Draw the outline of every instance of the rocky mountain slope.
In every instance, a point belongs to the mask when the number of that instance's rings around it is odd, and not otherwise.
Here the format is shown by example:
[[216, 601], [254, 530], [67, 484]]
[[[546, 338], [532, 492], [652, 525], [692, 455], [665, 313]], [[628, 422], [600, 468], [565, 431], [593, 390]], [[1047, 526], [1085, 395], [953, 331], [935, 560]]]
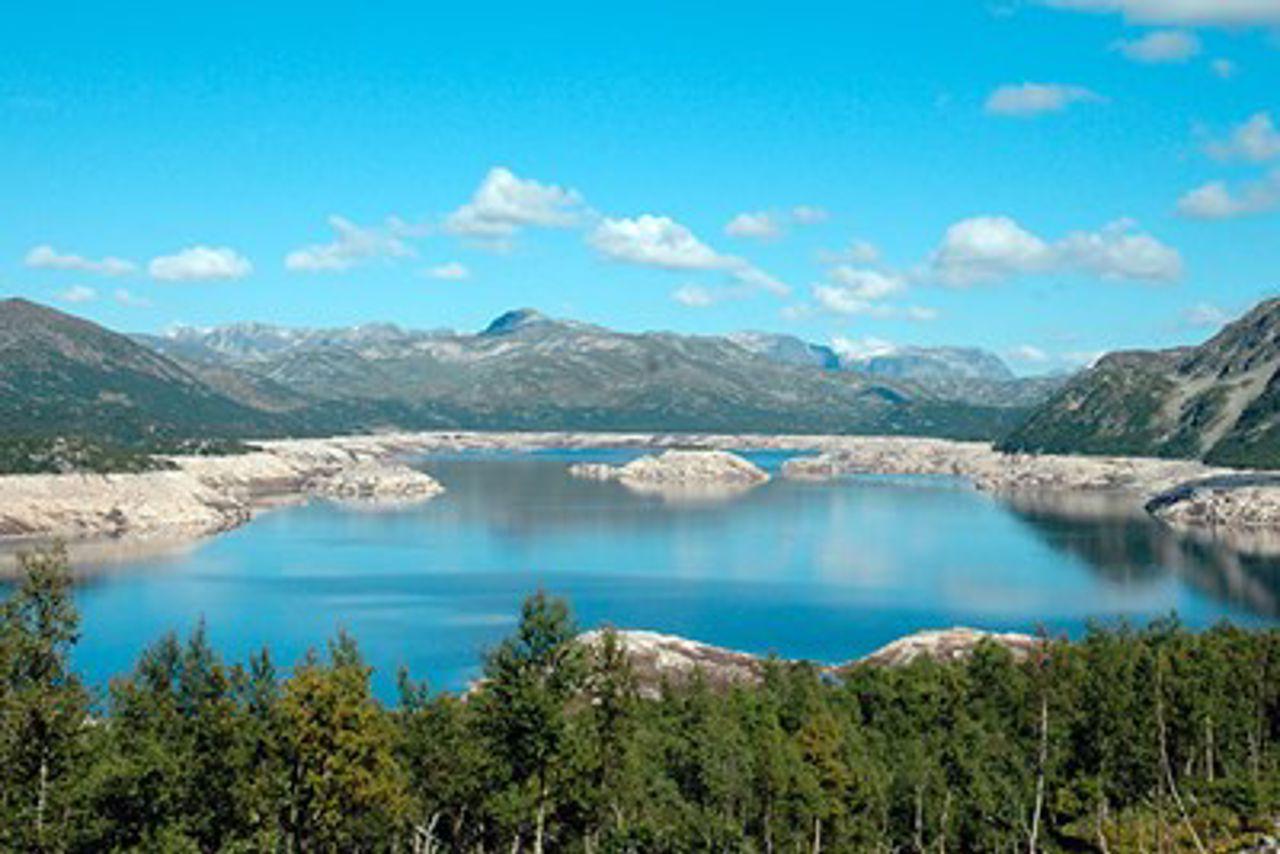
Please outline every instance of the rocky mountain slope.
[[346, 422], [378, 421], [416, 428], [679, 430], [918, 433], [991, 438], [1013, 424], [1028, 401], [1024, 395], [989, 390], [971, 400], [961, 393], [938, 393], [925, 384], [841, 370], [829, 350], [792, 338], [754, 333], [726, 337], [681, 335], [659, 332], [630, 334], [582, 323], [552, 319], [526, 308], [506, 313], [477, 334], [405, 330], [387, 324], [328, 330], [292, 330], [258, 325], [178, 330], [165, 337], [139, 336], [137, 340], [184, 363], [188, 369], [228, 395], [264, 406], [268, 397], [281, 408], [328, 412]]
[[1040, 407], [1001, 444], [1007, 451], [1139, 455], [1192, 458], [1223, 465], [1280, 468], [1280, 299], [1265, 301], [1200, 346], [1160, 351], [1136, 351], [1111, 354], [1061, 389]]
[[0, 434], [8, 436], [68, 433], [94, 437], [110, 436], [124, 441], [164, 439], [183, 436], [250, 436], [274, 429], [273, 418], [214, 389], [181, 365], [123, 336], [81, 319], [20, 299], [0, 300]]

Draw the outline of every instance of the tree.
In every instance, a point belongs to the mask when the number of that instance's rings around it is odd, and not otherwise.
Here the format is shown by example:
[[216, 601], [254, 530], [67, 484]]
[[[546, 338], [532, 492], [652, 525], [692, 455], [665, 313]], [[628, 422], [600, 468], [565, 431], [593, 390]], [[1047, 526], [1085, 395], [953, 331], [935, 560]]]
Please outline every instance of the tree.
[[35, 852], [65, 850], [70, 834], [71, 785], [82, 753], [88, 710], [88, 695], [68, 664], [69, 653], [79, 637], [79, 617], [70, 594], [70, 576], [65, 550], [59, 546], [47, 551], [20, 555], [19, 563], [20, 584], [0, 609], [0, 847]]
[[494, 754], [505, 764], [517, 801], [524, 796], [532, 801], [534, 854], [544, 852], [547, 818], [555, 792], [557, 763], [567, 742], [569, 702], [578, 697], [586, 674], [584, 650], [576, 640], [576, 628], [567, 604], [540, 591], [523, 602], [520, 622], [514, 634], [489, 653], [484, 664], [485, 681], [478, 699], [481, 726]]
[[395, 734], [388, 715], [372, 696], [370, 685], [371, 668], [365, 665], [352, 638], [342, 633], [330, 646], [327, 666], [310, 655], [285, 684], [280, 702], [281, 751], [287, 774], [285, 825], [297, 852], [368, 850], [395, 838], [401, 833], [407, 799], [404, 776], [394, 754]]

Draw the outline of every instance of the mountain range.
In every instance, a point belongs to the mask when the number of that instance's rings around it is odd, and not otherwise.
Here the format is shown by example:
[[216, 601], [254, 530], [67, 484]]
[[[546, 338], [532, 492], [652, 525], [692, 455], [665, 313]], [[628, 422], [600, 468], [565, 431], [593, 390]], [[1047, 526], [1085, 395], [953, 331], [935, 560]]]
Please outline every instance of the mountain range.
[[1266, 301], [1198, 347], [1112, 353], [1074, 377], [1015, 378], [997, 356], [963, 348], [909, 348], [858, 358], [790, 336], [754, 332], [716, 336], [621, 332], [523, 309], [504, 313], [481, 331], [407, 330], [388, 323], [312, 330], [248, 323], [204, 329], [178, 327], [163, 335], [125, 335], [21, 298], [0, 301], [0, 437], [80, 436], [139, 446], [178, 441], [337, 433], [387, 428], [780, 432], [912, 434], [994, 440], [1006, 451], [1186, 457], [1225, 465], [1280, 467], [1280, 299]]
[[984, 357], [982, 366], [947, 372], [912, 373], [920, 352], [896, 371], [864, 370], [837, 357], [817, 362], [796, 358], [799, 353], [820, 354], [824, 348], [778, 335], [698, 336], [661, 332], [625, 333], [574, 321], [551, 319], [527, 308], [503, 314], [478, 333], [403, 329], [386, 323], [334, 329], [296, 329], [249, 323], [208, 329], [177, 328], [164, 335], [125, 336], [39, 304], [13, 298], [0, 303], [0, 427], [6, 435], [85, 434], [128, 443], [157, 439], [319, 434], [396, 427], [408, 429], [533, 429], [905, 433], [992, 439], [1021, 419], [1036, 384], [1009, 378]]

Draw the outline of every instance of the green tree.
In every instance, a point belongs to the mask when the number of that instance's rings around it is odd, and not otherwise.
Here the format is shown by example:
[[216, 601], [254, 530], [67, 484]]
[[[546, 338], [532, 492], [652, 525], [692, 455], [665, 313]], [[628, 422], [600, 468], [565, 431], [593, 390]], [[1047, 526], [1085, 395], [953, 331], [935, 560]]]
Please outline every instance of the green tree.
[[71, 834], [73, 785], [83, 753], [88, 711], [88, 695], [68, 664], [69, 653], [79, 637], [79, 617], [70, 594], [70, 577], [65, 550], [57, 546], [49, 551], [23, 554], [19, 560], [19, 584], [0, 609], [0, 847], [18, 851], [58, 851], [67, 848]]
[[282, 758], [287, 772], [285, 825], [297, 853], [367, 850], [386, 846], [401, 834], [407, 802], [404, 774], [394, 755], [395, 733], [389, 716], [372, 695], [370, 685], [371, 669], [364, 663], [353, 640], [344, 633], [331, 643], [327, 666], [309, 655], [285, 684], [279, 704]]
[[487, 655], [484, 667], [485, 682], [477, 699], [482, 731], [489, 740], [491, 751], [505, 764], [513, 790], [507, 795], [516, 802], [530, 801], [533, 821], [533, 851], [539, 854], [545, 849], [547, 818], [562, 778], [558, 773], [567, 742], [569, 702], [578, 698], [586, 675], [585, 651], [576, 641], [576, 627], [566, 602], [539, 592], [525, 600], [517, 630]]

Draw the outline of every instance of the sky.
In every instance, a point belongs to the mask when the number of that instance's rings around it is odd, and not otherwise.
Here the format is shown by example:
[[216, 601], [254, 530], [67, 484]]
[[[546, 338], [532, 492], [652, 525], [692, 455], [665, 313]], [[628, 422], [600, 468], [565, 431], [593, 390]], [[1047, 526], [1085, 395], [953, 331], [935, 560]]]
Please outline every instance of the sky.
[[1070, 369], [1113, 349], [1195, 343], [1260, 299], [1280, 293], [1280, 0], [899, 0], [879, 2], [655, 2], [615, 8], [585, 3], [226, 3], [207, 5], [53, 1], [10, 5], [0, 37], [0, 294], [32, 298], [125, 331], [152, 331], [251, 320], [309, 327], [387, 321], [414, 328], [478, 329], [503, 310], [523, 306], [629, 331], [663, 329], [712, 335], [746, 328], [788, 333], [860, 354], [905, 345], [976, 345], [998, 353], [1024, 374]]

